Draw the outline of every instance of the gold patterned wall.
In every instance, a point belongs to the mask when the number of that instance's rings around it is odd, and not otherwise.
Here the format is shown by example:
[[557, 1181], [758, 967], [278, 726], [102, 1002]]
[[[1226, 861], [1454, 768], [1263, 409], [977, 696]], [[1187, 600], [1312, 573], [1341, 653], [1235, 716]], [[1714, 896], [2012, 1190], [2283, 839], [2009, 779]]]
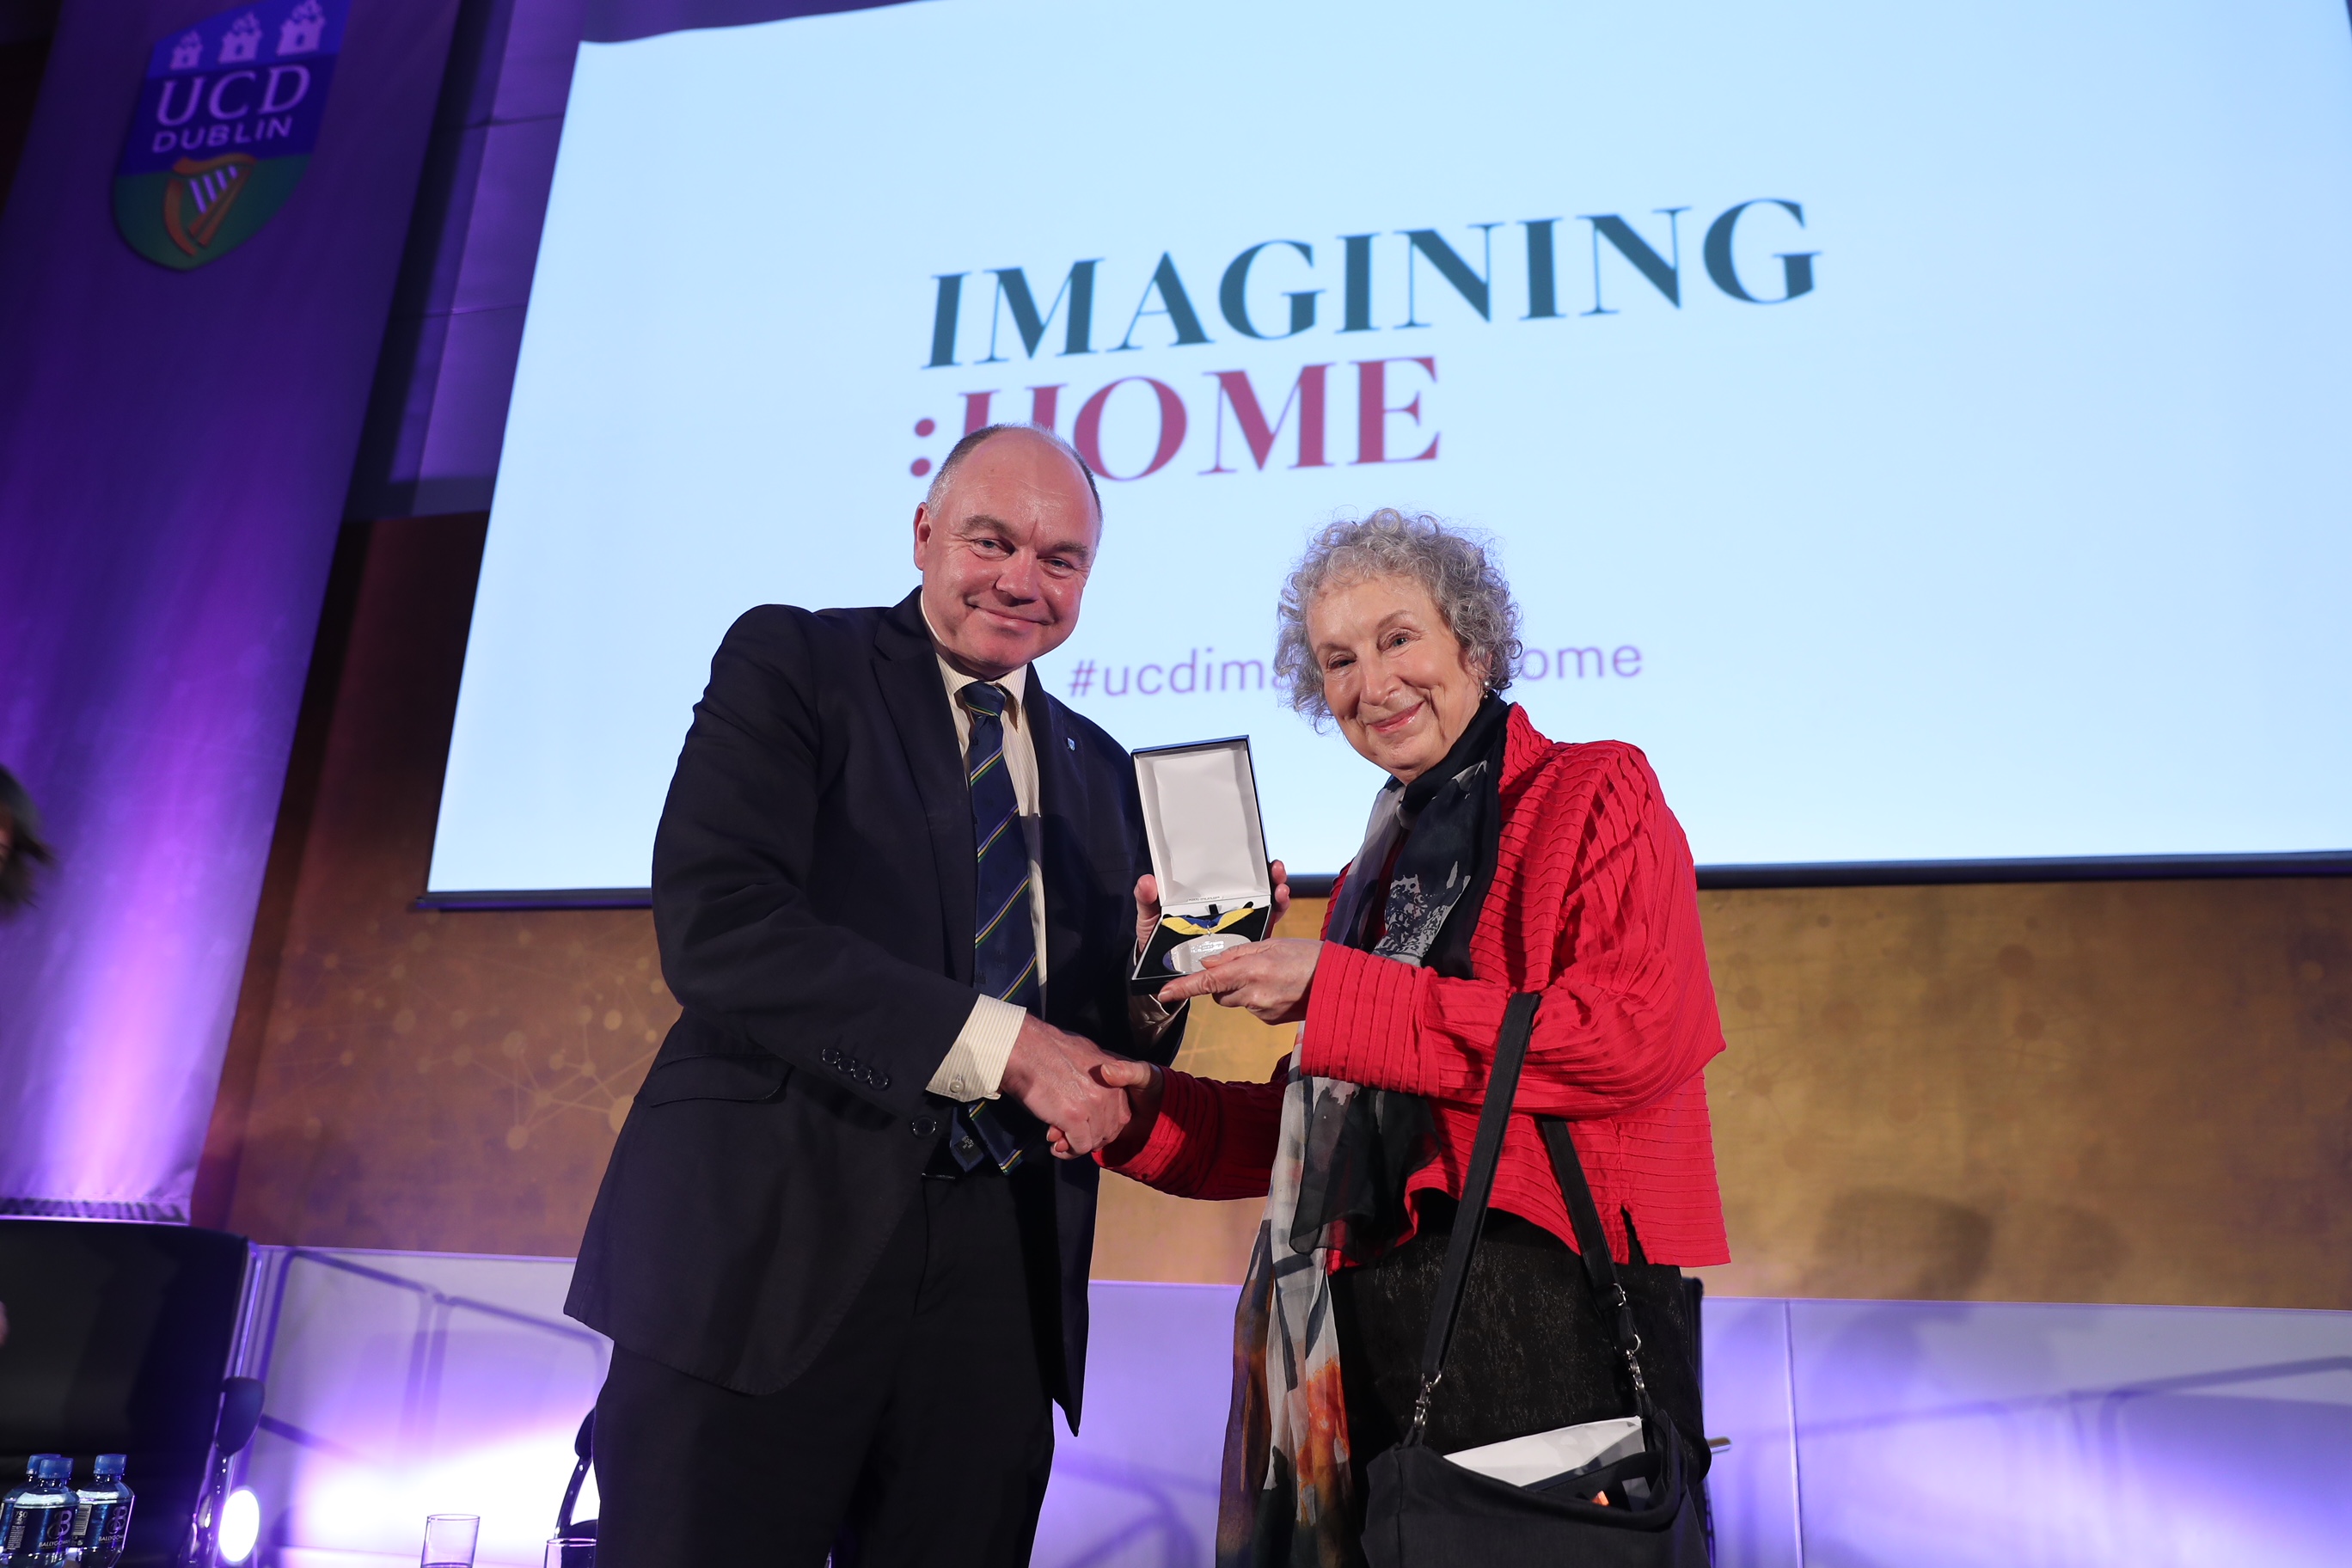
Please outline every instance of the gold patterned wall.
[[[2352, 1307], [2352, 879], [1708, 892], [1701, 907], [1730, 1048], [1708, 1072], [1734, 1263], [1709, 1280], [1730, 1293]], [[481, 531], [477, 518], [381, 525], [345, 553], [341, 605], [311, 698], [198, 1201], [205, 1212], [263, 1241], [556, 1255], [573, 1250], [619, 1118], [676, 1006], [661, 989], [645, 911], [417, 913]], [[1202, 1281], [1237, 1280], [1259, 1205], [1186, 1204], [1110, 1177], [1105, 1185], [1097, 1277]], [[1219, 1010], [1195, 1021], [1181, 1066], [1213, 1076], [1263, 1079], [1289, 1035]], [[1321, 907], [1307, 903], [1287, 929], [1311, 931]]]
[[643, 910], [458, 914], [418, 910], [481, 535], [479, 517], [381, 524], [348, 538], [299, 740], [198, 1198], [199, 1215], [268, 1242], [541, 1254], [572, 1251], [620, 1119], [677, 1008], [662, 985]]
[[1729, 1047], [1708, 1074], [1735, 1262], [1711, 1283], [1736, 1294], [2352, 1307], [2352, 879], [2315, 879], [1733, 892], [1702, 895], [1702, 910]]

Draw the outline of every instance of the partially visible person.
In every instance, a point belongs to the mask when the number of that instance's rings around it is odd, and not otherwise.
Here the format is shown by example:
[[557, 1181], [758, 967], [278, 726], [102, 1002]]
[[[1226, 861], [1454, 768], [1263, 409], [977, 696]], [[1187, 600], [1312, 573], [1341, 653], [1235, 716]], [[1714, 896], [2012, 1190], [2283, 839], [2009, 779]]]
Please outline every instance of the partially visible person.
[[[1234, 1421], [1228, 1433], [1217, 1553], [1221, 1563], [1360, 1563], [1364, 1467], [1412, 1425], [1423, 1343], [1506, 1007], [1515, 992], [1543, 994], [1456, 1341], [1430, 1406], [1427, 1442], [1441, 1454], [1629, 1411], [1619, 1357], [1574, 1256], [1575, 1236], [1536, 1120], [1568, 1118], [1640, 1329], [1646, 1383], [1685, 1438], [1693, 1475], [1706, 1464], [1681, 1268], [1728, 1261], [1701, 1068], [1724, 1045], [1701, 937], [1691, 851], [1643, 753], [1624, 742], [1556, 743], [1502, 698], [1518, 657], [1517, 605], [1481, 545], [1430, 519], [1385, 510], [1325, 529], [1287, 583], [1275, 665], [1300, 712], [1335, 721], [1354, 750], [1385, 772], [1362, 846], [1333, 893], [1322, 941], [1274, 939], [1232, 951], [1160, 992], [1166, 1005], [1202, 995], [1301, 1029], [1297, 1050], [1265, 1084], [1214, 1082], [1133, 1062], [1106, 1070], [1134, 1097], [1129, 1126], [1100, 1156], [1106, 1166], [1181, 1196], [1269, 1198], [1239, 1310]], [[1148, 876], [1136, 888], [1139, 931], [1158, 916], [1157, 887]]]
[[33, 901], [33, 866], [53, 863], [53, 852], [42, 837], [38, 815], [26, 791], [12, 773], [0, 768], [0, 915], [13, 913]]
[[[11, 914], [32, 900], [32, 864], [51, 862], [52, 853], [39, 836], [38, 817], [28, 795], [17, 779], [7, 770], [0, 767], [0, 915]], [[8, 1336], [8, 1320], [5, 1302], [0, 1302], [0, 1345], [5, 1345]]]

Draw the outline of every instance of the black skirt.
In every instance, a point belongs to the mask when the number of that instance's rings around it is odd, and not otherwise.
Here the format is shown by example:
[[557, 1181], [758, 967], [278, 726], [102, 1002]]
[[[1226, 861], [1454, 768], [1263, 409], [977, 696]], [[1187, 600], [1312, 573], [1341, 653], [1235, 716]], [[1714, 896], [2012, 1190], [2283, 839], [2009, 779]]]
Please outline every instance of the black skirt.
[[[1601, 1315], [1578, 1258], [1557, 1237], [1520, 1216], [1491, 1208], [1474, 1259], [1444, 1374], [1432, 1402], [1426, 1442], [1441, 1454], [1561, 1426], [1633, 1414], [1632, 1391], [1610, 1327]], [[1453, 1226], [1455, 1204], [1441, 1194], [1417, 1194], [1421, 1226], [1407, 1244], [1361, 1268], [1342, 1269], [1332, 1279], [1333, 1303], [1358, 1498], [1363, 1497], [1362, 1468], [1408, 1430], [1418, 1393], [1422, 1349]], [[1673, 1420], [1689, 1449], [1696, 1476], [1706, 1468], [1700, 1392], [1683, 1276], [1678, 1267], [1647, 1264], [1634, 1237], [1632, 1264], [1617, 1266], [1642, 1339], [1640, 1360], [1651, 1397]]]

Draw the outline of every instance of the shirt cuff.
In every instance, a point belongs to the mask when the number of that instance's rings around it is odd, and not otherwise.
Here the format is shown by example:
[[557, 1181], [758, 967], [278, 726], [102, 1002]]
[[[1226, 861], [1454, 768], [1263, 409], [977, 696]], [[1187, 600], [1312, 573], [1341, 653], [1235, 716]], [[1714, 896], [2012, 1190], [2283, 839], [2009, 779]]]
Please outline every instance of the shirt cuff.
[[1027, 1011], [1000, 999], [981, 994], [955, 1041], [926, 1087], [929, 1092], [961, 1102], [997, 1098], [1004, 1068]]

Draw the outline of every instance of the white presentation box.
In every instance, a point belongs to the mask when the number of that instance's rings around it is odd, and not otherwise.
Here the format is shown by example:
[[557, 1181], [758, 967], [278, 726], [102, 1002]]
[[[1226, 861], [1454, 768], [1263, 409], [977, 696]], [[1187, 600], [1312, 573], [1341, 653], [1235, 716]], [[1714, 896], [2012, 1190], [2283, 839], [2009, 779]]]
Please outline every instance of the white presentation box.
[[1139, 751], [1133, 753], [1152, 865], [1161, 900], [1160, 920], [1140, 955], [1130, 986], [1136, 993], [1153, 993], [1182, 973], [1197, 971], [1207, 952], [1265, 939], [1273, 919], [1271, 877], [1248, 739], [1244, 736]]

